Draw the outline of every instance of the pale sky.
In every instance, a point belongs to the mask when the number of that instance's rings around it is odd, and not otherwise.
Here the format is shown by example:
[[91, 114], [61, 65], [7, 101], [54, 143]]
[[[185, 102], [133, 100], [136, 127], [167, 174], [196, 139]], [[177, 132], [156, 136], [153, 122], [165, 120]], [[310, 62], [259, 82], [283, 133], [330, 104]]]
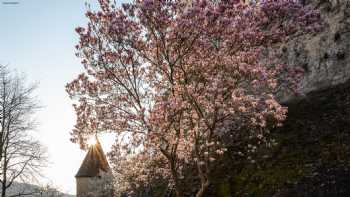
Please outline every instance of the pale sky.
[[[44, 108], [37, 114], [37, 119], [40, 124], [37, 131], [41, 141], [47, 148], [51, 165], [42, 173], [47, 177], [41, 180], [41, 185], [49, 181], [64, 192], [75, 194], [75, 175], [86, 153], [80, 150], [78, 145], [72, 144], [69, 140], [70, 136], [69, 133], [73, 127], [75, 122], [75, 115], [71, 106], [72, 102], [69, 98], [65, 91], [65, 84], [75, 78], [83, 69], [79, 59], [75, 55], [75, 51], [74, 47], [77, 43], [78, 37], [74, 30], [78, 26], [84, 26], [86, 23], [85, 14], [85, 0], [0, 0], [0, 64], [7, 65], [12, 69], [25, 73], [29, 82], [39, 82], [39, 86], [36, 93]], [[113, 140], [113, 136], [103, 136], [100, 140], [104, 148], [105, 152], [108, 151]], [[18, 2], [18, 4], [9, 4], [3, 2]]]

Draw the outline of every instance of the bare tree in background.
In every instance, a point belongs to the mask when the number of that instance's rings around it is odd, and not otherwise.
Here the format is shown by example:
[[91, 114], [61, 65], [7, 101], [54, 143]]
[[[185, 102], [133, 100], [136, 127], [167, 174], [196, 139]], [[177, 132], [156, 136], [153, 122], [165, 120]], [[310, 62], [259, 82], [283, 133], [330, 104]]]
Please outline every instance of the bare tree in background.
[[45, 152], [43, 147], [40, 142], [34, 139], [31, 133], [35, 128], [34, 114], [40, 108], [33, 94], [36, 87], [35, 85], [26, 85], [24, 78], [15, 73], [10, 71], [7, 67], [0, 65], [0, 175], [1, 197], [5, 197], [6, 193], [6, 189], [12, 185], [14, 181], [27, 182], [40, 175], [40, 169], [45, 166], [46, 161]]

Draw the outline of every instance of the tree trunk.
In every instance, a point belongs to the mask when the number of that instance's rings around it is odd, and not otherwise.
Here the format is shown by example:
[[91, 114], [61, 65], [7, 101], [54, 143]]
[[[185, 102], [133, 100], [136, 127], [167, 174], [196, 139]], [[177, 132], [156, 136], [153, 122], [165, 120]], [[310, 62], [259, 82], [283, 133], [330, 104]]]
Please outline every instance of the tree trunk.
[[2, 183], [2, 186], [1, 197], [6, 197], [6, 182]]
[[178, 177], [177, 172], [175, 168], [175, 166], [173, 162], [171, 165], [171, 170], [172, 174], [175, 184], [175, 189], [176, 197], [184, 197], [182, 190], [180, 186]]
[[7, 155], [5, 154], [4, 158], [2, 173], [3, 177], [2, 178], [2, 183], [1, 187], [2, 185], [1, 197], [6, 197], [7, 181], [7, 163], [6, 158], [7, 160]]
[[200, 190], [197, 192], [196, 197], [203, 197], [205, 193], [209, 186], [209, 181], [208, 180], [204, 182], [206, 183], [202, 183], [201, 186]]
[[174, 182], [175, 190], [176, 197], [184, 197], [184, 195], [180, 186], [177, 172], [176, 167], [176, 156], [173, 156], [175, 155], [169, 153], [165, 150], [161, 148], [160, 149], [160, 150], [165, 157], [167, 158], [170, 165], [171, 172], [172, 178]]
[[175, 189], [176, 191], [176, 197], [183, 197], [183, 195], [181, 191], [177, 188]]
[[183, 193], [179, 184], [178, 178], [177, 176], [177, 172], [172, 169], [172, 175], [174, 178], [175, 185], [175, 189], [176, 197], [184, 197]]

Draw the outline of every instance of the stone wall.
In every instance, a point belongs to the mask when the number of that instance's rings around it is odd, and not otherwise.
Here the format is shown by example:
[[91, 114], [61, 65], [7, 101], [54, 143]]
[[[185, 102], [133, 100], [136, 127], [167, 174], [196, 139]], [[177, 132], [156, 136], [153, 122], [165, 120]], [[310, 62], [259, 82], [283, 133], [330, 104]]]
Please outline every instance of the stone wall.
[[302, 36], [280, 47], [284, 60], [289, 64], [302, 66], [305, 70], [305, 77], [301, 84], [301, 92], [306, 95], [313, 91], [321, 90], [329, 88], [339, 84], [346, 83], [350, 78], [350, 0], [305, 0], [304, 3], [312, 6], [320, 11], [323, 20], [325, 24], [323, 30], [316, 34]]
[[222, 183], [215, 187], [218, 192], [221, 187], [226, 185], [225, 190], [229, 194], [208, 196], [233, 196], [246, 197], [250, 196], [265, 197], [350, 197], [350, 69], [350, 0], [304, 0], [305, 5], [309, 5], [319, 10], [324, 22], [324, 29], [318, 33], [299, 37], [279, 47], [283, 61], [289, 65], [295, 65], [302, 66], [305, 70], [305, 76], [301, 83], [300, 91], [303, 95], [299, 97], [291, 96], [279, 99], [289, 108], [288, 116], [282, 127], [272, 132], [272, 134], [279, 144], [271, 151], [260, 153], [267, 155], [267, 159], [257, 160], [258, 166], [245, 165], [236, 175], [234, 171], [236, 167], [232, 169], [232, 177], [227, 178], [228, 184]]
[[115, 197], [113, 196], [114, 184], [114, 179], [112, 174], [110, 171], [106, 172], [100, 171], [97, 177], [77, 177], [76, 180], [76, 189], [77, 197]]
[[76, 179], [76, 189], [77, 197], [87, 197], [89, 192], [90, 192], [89, 188], [92, 188], [92, 183], [90, 179], [92, 178], [89, 177], [81, 177]]

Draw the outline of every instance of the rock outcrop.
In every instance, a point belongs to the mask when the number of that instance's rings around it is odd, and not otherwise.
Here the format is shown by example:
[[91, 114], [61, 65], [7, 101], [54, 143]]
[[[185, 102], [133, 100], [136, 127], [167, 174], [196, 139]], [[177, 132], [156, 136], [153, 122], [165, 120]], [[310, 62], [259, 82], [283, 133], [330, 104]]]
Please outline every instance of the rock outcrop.
[[314, 91], [326, 89], [336, 85], [348, 82], [350, 78], [350, 0], [305, 0], [304, 3], [310, 5], [320, 11], [324, 23], [324, 27], [322, 31], [316, 34], [302, 36], [281, 47], [284, 59], [288, 64], [302, 66], [305, 70], [305, 77], [301, 84], [301, 92], [306, 95], [311, 92]]
[[225, 183], [220, 183], [216, 188], [217, 193], [210, 196], [222, 196], [297, 197], [350, 197], [350, 81], [350, 0], [304, 0], [305, 5], [311, 6], [319, 10], [324, 21], [324, 28], [318, 33], [301, 36], [279, 47], [283, 61], [289, 65], [298, 65], [304, 67], [305, 75], [300, 87], [301, 96], [289, 96], [281, 99], [289, 108], [288, 117], [283, 126], [272, 133], [279, 144], [269, 154], [267, 158], [257, 161], [259, 167], [246, 165], [240, 169], [236, 166], [232, 168], [232, 174]]
[[278, 150], [280, 154], [276, 159], [277, 166], [269, 166], [273, 169], [281, 170], [264, 180], [268, 182], [277, 177], [283, 179], [280, 175], [287, 175], [283, 183], [271, 183], [280, 185], [267, 192], [262, 192], [260, 196], [297, 197], [343, 197], [350, 196], [350, 155], [350, 35], [350, 0], [307, 0], [303, 2], [312, 6], [320, 11], [325, 24], [322, 31], [313, 35], [306, 35], [298, 38], [281, 47], [283, 54], [284, 61], [291, 65], [301, 65], [305, 70], [305, 75], [300, 89], [304, 96], [299, 99], [289, 98], [287, 102], [289, 109], [289, 114], [284, 126], [275, 133], [280, 143]]

